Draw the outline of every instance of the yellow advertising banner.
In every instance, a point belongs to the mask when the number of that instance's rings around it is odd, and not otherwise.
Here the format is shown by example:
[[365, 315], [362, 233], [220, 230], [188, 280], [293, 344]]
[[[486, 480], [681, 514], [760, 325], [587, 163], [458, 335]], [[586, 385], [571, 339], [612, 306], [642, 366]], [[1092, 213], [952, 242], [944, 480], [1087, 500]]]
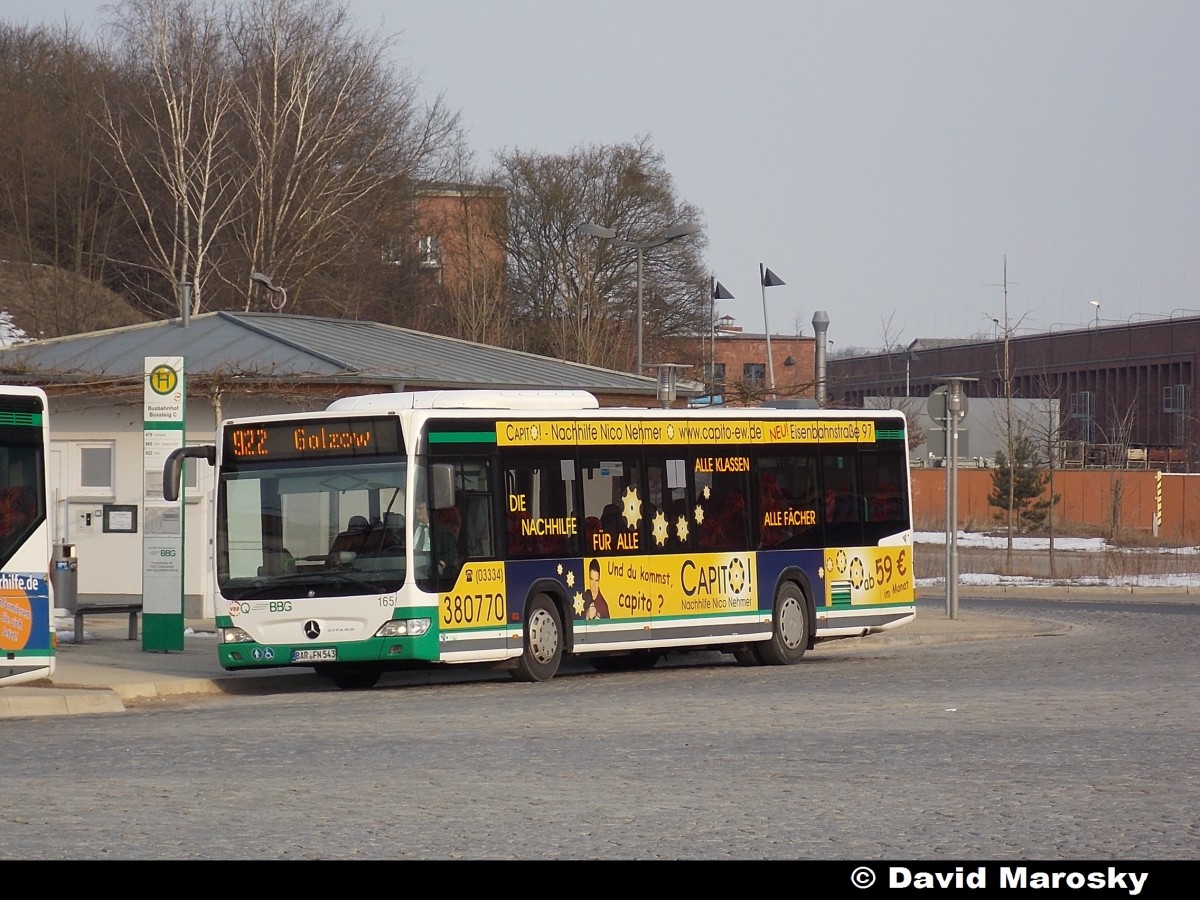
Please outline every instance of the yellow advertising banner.
[[492, 626], [503, 627], [506, 623], [506, 581], [504, 565], [499, 562], [476, 563], [470, 562], [463, 565], [453, 589], [439, 598], [439, 622], [441, 630], [456, 630]]
[[584, 559], [584, 567], [589, 576], [588, 585], [576, 595], [576, 610], [586, 618], [616, 619], [707, 614], [751, 611], [757, 608], [757, 590], [754, 582], [753, 553], [699, 553], [692, 555], [668, 555], [653, 557], [601, 557]]
[[538, 420], [497, 420], [496, 427], [497, 445], [503, 447], [538, 447], [588, 444], [672, 446], [746, 444], [807, 443], [875, 443], [875, 422], [868, 420], [849, 419], [841, 420], [689, 420], [655, 419]]
[[915, 585], [912, 567], [911, 548], [900, 546], [826, 549], [825, 570], [827, 605], [836, 606], [908, 603], [915, 602]]

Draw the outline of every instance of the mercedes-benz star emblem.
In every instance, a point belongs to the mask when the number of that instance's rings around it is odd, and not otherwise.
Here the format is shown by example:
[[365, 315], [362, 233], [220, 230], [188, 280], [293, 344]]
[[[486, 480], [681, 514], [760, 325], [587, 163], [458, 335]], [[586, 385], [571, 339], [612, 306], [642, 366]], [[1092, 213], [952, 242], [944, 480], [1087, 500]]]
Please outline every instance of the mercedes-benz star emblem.
[[309, 620], [304, 624], [303, 629], [305, 635], [310, 639], [314, 640], [318, 638], [321, 632], [320, 625], [314, 620]]

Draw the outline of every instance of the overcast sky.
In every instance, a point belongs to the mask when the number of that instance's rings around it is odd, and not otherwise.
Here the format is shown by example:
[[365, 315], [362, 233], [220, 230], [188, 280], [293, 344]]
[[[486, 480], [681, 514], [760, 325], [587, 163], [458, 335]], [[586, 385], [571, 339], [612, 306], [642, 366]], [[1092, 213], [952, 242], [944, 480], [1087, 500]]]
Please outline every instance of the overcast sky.
[[[764, 314], [758, 264], [763, 263], [786, 283], [766, 290], [771, 332], [810, 334], [814, 310], [828, 311], [833, 349], [923, 338], [992, 335], [1005, 326], [1005, 258], [1008, 326], [1019, 333], [1089, 326], [1098, 314], [1102, 324], [1200, 312], [1200, 2], [1160, 0], [889, 0], [595, 0], [352, 0], [347, 4], [364, 28], [397, 35], [395, 62], [460, 113], [483, 166], [503, 147], [562, 154], [577, 146], [624, 143], [648, 135], [673, 174], [678, 195], [702, 209], [711, 272], [736, 298], [717, 305], [747, 331], [763, 331]], [[80, 0], [3, 0], [0, 17], [8, 21], [92, 21], [97, 4]]]

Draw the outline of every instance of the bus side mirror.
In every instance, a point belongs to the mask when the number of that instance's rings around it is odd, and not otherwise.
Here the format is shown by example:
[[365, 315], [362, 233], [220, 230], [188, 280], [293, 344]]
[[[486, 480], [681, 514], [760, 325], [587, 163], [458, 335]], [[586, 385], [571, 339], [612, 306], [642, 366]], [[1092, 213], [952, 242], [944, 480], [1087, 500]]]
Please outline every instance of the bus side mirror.
[[178, 500], [181, 494], [181, 485], [183, 461], [186, 458], [205, 458], [211, 466], [215, 465], [216, 457], [216, 445], [198, 445], [178, 448], [170, 453], [164, 466], [163, 485], [163, 495], [165, 500], [172, 502]]
[[445, 509], [455, 506], [455, 489], [454, 480], [455, 470], [453, 464], [435, 463], [431, 467], [432, 505], [434, 509]]

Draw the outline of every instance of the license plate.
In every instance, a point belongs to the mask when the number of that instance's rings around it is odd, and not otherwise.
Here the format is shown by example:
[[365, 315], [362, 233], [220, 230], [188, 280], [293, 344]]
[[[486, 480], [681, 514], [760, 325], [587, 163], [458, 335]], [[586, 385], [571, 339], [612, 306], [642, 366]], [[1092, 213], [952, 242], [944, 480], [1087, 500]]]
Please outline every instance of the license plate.
[[337, 653], [336, 648], [318, 648], [316, 649], [306, 649], [294, 650], [292, 653], [292, 662], [336, 661], [337, 657]]

